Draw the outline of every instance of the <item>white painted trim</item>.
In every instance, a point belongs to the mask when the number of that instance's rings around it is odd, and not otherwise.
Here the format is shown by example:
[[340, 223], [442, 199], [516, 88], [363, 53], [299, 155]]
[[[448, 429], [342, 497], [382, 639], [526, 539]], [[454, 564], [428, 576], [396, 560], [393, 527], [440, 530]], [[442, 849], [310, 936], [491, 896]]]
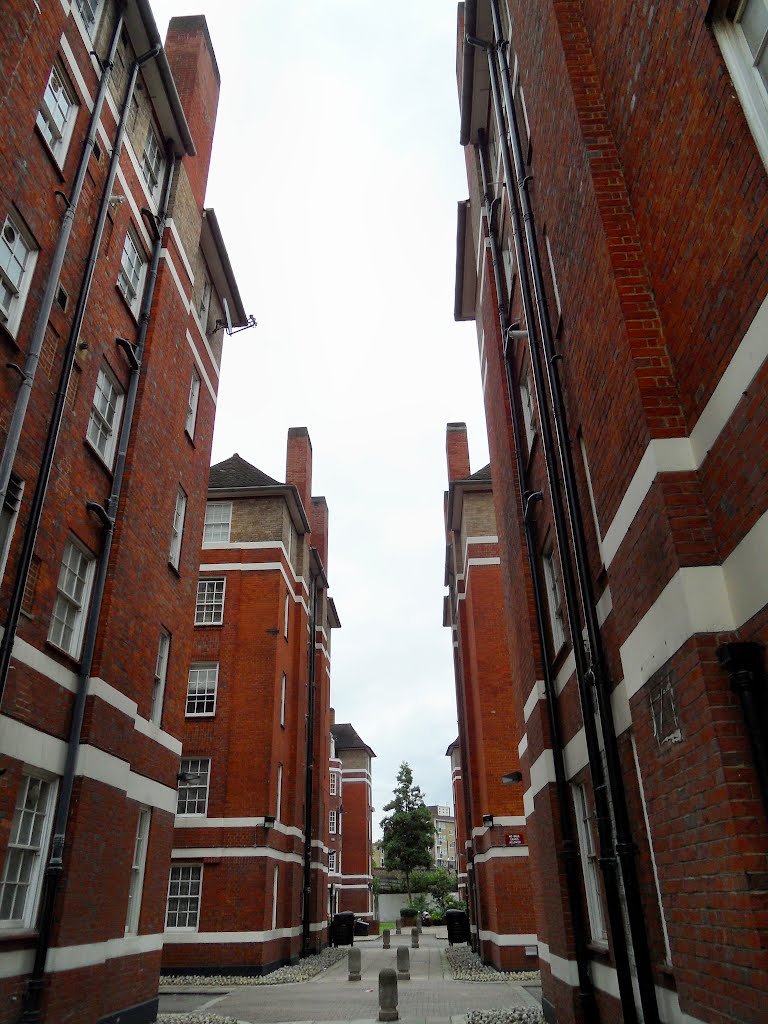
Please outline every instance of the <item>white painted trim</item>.
[[654, 845], [647, 808], [644, 785], [637, 750], [635, 736], [631, 733], [630, 738], [639, 791], [650, 855], [664, 939], [666, 960], [668, 965], [672, 964], [671, 949], [658, 872]]
[[216, 406], [217, 400], [217, 395], [209, 377], [206, 369], [194, 343], [190, 332], [187, 328], [185, 335], [188, 343], [193, 354], [194, 360], [201, 379], [205, 384], [211, 398]]
[[168, 217], [165, 222], [165, 226], [169, 231], [175, 242], [180, 255], [181, 261], [189, 279], [191, 288], [193, 288], [195, 280], [195, 276], [184, 245], [177, 228], [173, 217]]
[[199, 572], [210, 572], [265, 571], [279, 571], [289, 589], [289, 594], [292, 594], [295, 604], [299, 604], [308, 612], [308, 606], [303, 596], [298, 596], [293, 593], [291, 582], [288, 577], [282, 562], [259, 562], [255, 563], [202, 563], [199, 567]]
[[[494, 815], [494, 827], [508, 827], [512, 828], [526, 826], [526, 820], [524, 816], [498, 816]], [[490, 831], [489, 826], [479, 826], [472, 829], [472, 838], [476, 838], [484, 835]]]
[[6, 951], [0, 952], [0, 979], [13, 978], [22, 975], [30, 973], [32, 969], [34, 961], [34, 949], [20, 949], [18, 950]]
[[[248, 828], [252, 827], [263, 828], [264, 824], [264, 816], [250, 817], [230, 817], [208, 818], [204, 816], [183, 816], [176, 817], [175, 828]], [[287, 836], [293, 836], [303, 841], [304, 833], [298, 828], [276, 821], [270, 831], [279, 832]]]
[[588, 763], [588, 755], [585, 728], [582, 726], [563, 748], [563, 754], [566, 777], [570, 779], [580, 772]]
[[526, 789], [523, 795], [523, 805], [526, 818], [528, 820], [533, 816], [535, 809], [534, 796], [530, 789]]
[[503, 947], [538, 946], [538, 938], [536, 934], [500, 934], [489, 930], [481, 929], [479, 933], [479, 937], [481, 941], [488, 941], [498, 946]]
[[80, 969], [104, 963], [112, 959], [155, 952], [163, 948], [163, 934], [154, 934], [127, 935], [101, 942], [62, 947], [51, 947], [48, 951], [45, 968], [46, 972], [57, 972]]
[[529, 857], [529, 848], [526, 844], [518, 847], [494, 847], [482, 853], [476, 853], [473, 859], [475, 864], [481, 864], [491, 860], [525, 857]]
[[536, 680], [526, 701], [524, 707], [524, 718], [526, 723], [530, 718], [539, 700], [546, 700], [546, 695], [545, 684], [543, 680]]
[[530, 768], [531, 791], [533, 798], [547, 785], [555, 782], [555, 777], [553, 751], [549, 748], [546, 748], [533, 763]]
[[289, 863], [303, 864], [303, 859], [300, 855], [276, 850], [270, 847], [248, 847], [189, 848], [176, 848], [172, 850], [171, 857], [175, 860], [199, 860], [205, 858], [264, 858]]
[[519, 757], [522, 757], [528, 749], [528, 738], [527, 733], [523, 733], [522, 739], [520, 741], [518, 745], [518, 753]]
[[371, 782], [371, 774], [368, 770], [360, 768], [342, 768], [341, 773], [343, 777], [355, 773], [365, 777], [355, 779], [351, 778], [347, 779], [343, 778], [343, 783], [358, 781], [366, 781]]
[[554, 683], [556, 693], [559, 697], [575, 670], [575, 655], [573, 649], [571, 649], [561, 667], [555, 678]]
[[345, 884], [343, 883], [336, 887], [338, 888], [348, 890], [366, 890], [369, 888], [368, 884]]
[[182, 944], [254, 943], [299, 936], [302, 932], [302, 926], [295, 926], [291, 928], [277, 928], [263, 931], [243, 932], [206, 932], [165, 930], [165, 945]]

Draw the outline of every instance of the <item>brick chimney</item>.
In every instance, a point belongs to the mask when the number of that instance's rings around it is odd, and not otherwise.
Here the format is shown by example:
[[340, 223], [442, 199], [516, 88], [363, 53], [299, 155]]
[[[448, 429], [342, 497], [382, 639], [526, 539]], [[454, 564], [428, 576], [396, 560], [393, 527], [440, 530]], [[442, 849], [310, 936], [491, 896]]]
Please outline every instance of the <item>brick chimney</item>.
[[312, 496], [311, 501], [311, 508], [307, 511], [311, 527], [311, 542], [318, 552], [327, 575], [328, 569], [328, 506], [324, 496]]
[[449, 482], [466, 479], [471, 476], [466, 424], [462, 422], [447, 423], [446, 434], [446, 451]]
[[173, 17], [169, 24], [165, 45], [166, 54], [196, 150], [196, 157], [184, 157], [183, 162], [198, 208], [203, 208], [220, 91], [220, 76], [205, 17], [201, 15]]
[[312, 475], [312, 446], [307, 427], [293, 427], [288, 429], [286, 468], [286, 483], [295, 485], [299, 492], [303, 506], [312, 527], [312, 501], [311, 497]]

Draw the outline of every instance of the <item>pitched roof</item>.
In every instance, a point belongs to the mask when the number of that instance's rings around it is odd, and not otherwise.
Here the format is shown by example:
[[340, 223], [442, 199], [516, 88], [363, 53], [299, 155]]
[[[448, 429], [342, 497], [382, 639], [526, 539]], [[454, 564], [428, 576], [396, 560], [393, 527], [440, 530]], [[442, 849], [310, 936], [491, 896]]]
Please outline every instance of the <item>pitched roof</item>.
[[337, 751], [347, 749], [363, 749], [367, 751], [372, 758], [376, 756], [372, 749], [360, 738], [353, 726], [349, 723], [334, 724], [331, 729]]
[[489, 464], [471, 475], [469, 479], [479, 481], [492, 481], [490, 462]]
[[280, 482], [264, 473], [243, 459], [236, 453], [228, 459], [211, 467], [209, 479], [209, 488], [229, 488], [269, 486], [280, 486]]

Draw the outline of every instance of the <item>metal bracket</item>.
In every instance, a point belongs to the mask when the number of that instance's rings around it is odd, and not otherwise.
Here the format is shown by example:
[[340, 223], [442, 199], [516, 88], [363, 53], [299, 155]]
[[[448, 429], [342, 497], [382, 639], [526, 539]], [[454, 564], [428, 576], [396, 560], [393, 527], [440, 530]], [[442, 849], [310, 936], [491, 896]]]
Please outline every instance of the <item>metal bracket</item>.
[[124, 338], [120, 337], [116, 337], [115, 341], [116, 345], [124, 351], [133, 370], [138, 370], [140, 365], [137, 355], [138, 348], [136, 344], [131, 342]]

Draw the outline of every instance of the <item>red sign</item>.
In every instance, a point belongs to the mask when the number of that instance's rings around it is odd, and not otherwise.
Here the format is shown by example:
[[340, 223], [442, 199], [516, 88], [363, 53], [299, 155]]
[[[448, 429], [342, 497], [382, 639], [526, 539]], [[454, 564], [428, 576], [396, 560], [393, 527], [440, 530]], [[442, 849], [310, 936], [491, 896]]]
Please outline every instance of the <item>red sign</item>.
[[510, 834], [505, 834], [505, 845], [511, 847], [521, 846], [526, 845], [524, 835], [519, 833], [514, 833]]

